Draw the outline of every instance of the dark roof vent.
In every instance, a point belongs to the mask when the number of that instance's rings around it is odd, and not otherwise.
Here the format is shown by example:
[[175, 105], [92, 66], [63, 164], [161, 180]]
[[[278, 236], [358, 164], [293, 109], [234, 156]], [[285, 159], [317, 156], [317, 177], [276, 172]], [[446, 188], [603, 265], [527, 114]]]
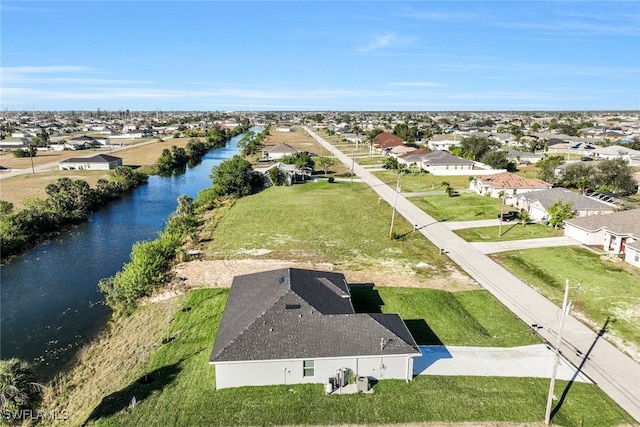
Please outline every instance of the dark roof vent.
[[285, 307], [285, 309], [297, 309], [301, 308], [301, 305], [299, 304], [286, 304]]
[[281, 283], [279, 284], [284, 283], [285, 279], [285, 277], [283, 276], [279, 278], [279, 283]]

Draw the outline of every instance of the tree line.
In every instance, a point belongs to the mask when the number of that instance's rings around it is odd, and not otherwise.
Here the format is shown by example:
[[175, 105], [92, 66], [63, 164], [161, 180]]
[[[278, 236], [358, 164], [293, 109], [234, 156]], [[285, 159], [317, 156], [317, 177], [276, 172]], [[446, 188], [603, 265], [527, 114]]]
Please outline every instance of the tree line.
[[29, 198], [23, 201], [24, 207], [16, 212], [12, 203], [0, 200], [0, 245], [2, 249], [1, 257], [5, 258], [15, 254], [46, 236], [63, 228], [86, 220], [90, 214], [112, 199], [129, 190], [146, 182], [148, 177], [143, 173], [126, 166], [120, 166], [111, 172], [109, 179], [99, 179], [94, 189], [84, 180], [73, 180], [67, 177], [59, 178], [56, 183], [48, 184], [45, 189], [47, 198]]

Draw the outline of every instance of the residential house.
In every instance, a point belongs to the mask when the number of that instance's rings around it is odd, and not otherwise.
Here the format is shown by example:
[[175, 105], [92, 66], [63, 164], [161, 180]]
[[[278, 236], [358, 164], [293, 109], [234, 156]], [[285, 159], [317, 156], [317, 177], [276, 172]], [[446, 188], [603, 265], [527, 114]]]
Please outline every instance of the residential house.
[[509, 203], [511, 198], [518, 194], [551, 188], [551, 184], [538, 179], [528, 179], [509, 172], [498, 173], [498, 174], [483, 176], [476, 176], [470, 183], [470, 188], [480, 195], [489, 195], [496, 198], [501, 197], [502, 192], [508, 198], [507, 203]]
[[584, 217], [594, 215], [610, 214], [616, 211], [617, 207], [613, 204], [603, 202], [572, 191], [561, 187], [552, 188], [529, 192], [516, 195], [511, 199], [511, 203], [519, 209], [527, 212], [531, 220], [538, 221], [542, 221], [549, 218], [548, 208], [559, 200], [572, 203], [573, 214], [579, 217]]
[[287, 133], [291, 132], [292, 130], [291, 126], [287, 125], [280, 125], [276, 126], [276, 132]]
[[59, 170], [107, 170], [114, 169], [119, 166], [122, 166], [123, 163], [121, 158], [104, 154], [100, 154], [92, 157], [82, 158], [72, 158], [59, 162]]
[[[602, 245], [604, 251], [616, 254], [626, 253], [626, 244], [635, 243], [632, 247], [632, 252], [636, 251], [638, 241], [640, 241], [640, 209], [634, 209], [614, 213], [607, 215], [592, 216], [581, 218], [575, 218], [564, 221], [565, 236], [571, 237], [585, 245]], [[635, 257], [635, 254], [630, 255]]]
[[383, 132], [375, 136], [373, 143], [374, 148], [377, 153], [381, 153], [386, 152], [394, 147], [400, 146], [404, 146], [404, 141], [400, 138], [390, 133], [386, 132]]
[[417, 150], [417, 148], [412, 146], [408, 146], [403, 144], [404, 145], [399, 145], [391, 148], [387, 150], [386, 151], [388, 155], [396, 157], [407, 154], [411, 153]]
[[636, 267], [640, 268], [640, 239], [632, 242], [627, 242], [626, 246], [625, 255], [625, 261], [630, 264]]
[[333, 272], [288, 268], [274, 270], [234, 277], [227, 302], [216, 337], [209, 363], [216, 366], [216, 388], [285, 384], [312, 383], [326, 384], [340, 371], [350, 370], [356, 375], [377, 380], [388, 379], [402, 379], [409, 381], [413, 375], [413, 358], [420, 355], [420, 351], [403, 320], [396, 314], [368, 313], [355, 313], [351, 300], [350, 288], [343, 274]]
[[263, 157], [274, 160], [279, 159], [285, 156], [289, 156], [297, 154], [299, 150], [285, 143], [281, 143], [269, 149], [263, 150]]
[[600, 147], [595, 150], [595, 154], [596, 158], [601, 159], [610, 159], [621, 158], [626, 161], [632, 166], [640, 166], [640, 151], [631, 149], [623, 146], [613, 145], [612, 146]]
[[425, 149], [415, 149], [407, 153], [403, 154], [397, 156], [398, 163], [403, 164], [409, 165], [413, 164], [421, 166], [423, 159], [432, 151]]
[[455, 134], [436, 134], [431, 137], [427, 145], [431, 150], [445, 150], [449, 151], [453, 147], [459, 146], [461, 143], [461, 137]]
[[25, 137], [10, 137], [12, 138], [7, 138], [0, 140], [0, 150], [9, 150], [22, 149], [27, 150], [31, 143], [29, 139]]
[[506, 157], [509, 161], [513, 161], [520, 165], [535, 164], [543, 157], [539, 155], [532, 152], [527, 152], [516, 150], [508, 150], [506, 153]]
[[428, 172], [437, 174], [437, 171], [452, 170], [473, 170], [474, 165], [473, 161], [455, 156], [444, 150], [439, 150], [430, 153], [423, 157], [422, 162], [422, 168], [428, 171]]

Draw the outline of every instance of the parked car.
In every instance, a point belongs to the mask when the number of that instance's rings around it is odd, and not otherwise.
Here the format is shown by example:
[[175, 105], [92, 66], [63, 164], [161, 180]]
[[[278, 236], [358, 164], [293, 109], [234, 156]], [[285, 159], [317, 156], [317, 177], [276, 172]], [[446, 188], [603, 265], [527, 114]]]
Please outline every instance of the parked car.
[[592, 161], [593, 159], [594, 158], [584, 156], [584, 157], [581, 158], [581, 161]]
[[508, 222], [518, 218], [519, 216], [519, 211], [515, 210], [512, 210], [505, 213], [502, 213], [498, 214], [498, 218], [503, 220], [504, 221]]

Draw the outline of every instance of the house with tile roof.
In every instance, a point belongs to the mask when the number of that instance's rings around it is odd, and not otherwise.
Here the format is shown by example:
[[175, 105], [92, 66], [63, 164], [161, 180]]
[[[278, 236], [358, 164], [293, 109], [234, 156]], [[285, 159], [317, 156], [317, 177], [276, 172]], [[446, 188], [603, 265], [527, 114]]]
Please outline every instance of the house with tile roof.
[[83, 158], [72, 158], [59, 162], [59, 170], [110, 170], [123, 165], [122, 159], [121, 158], [105, 154], [100, 154], [95, 156]]
[[505, 172], [496, 174], [483, 176], [476, 176], [470, 183], [470, 188], [480, 195], [488, 195], [492, 197], [499, 198], [502, 191], [509, 199], [508, 204], [515, 194], [519, 194], [551, 188], [551, 184], [538, 179], [528, 179], [518, 175], [508, 172]]
[[326, 384], [340, 370], [349, 369], [356, 375], [380, 380], [389, 378], [409, 381], [413, 375], [413, 358], [419, 356], [420, 352], [404, 321], [397, 314], [367, 313], [356, 313], [351, 302], [350, 288], [343, 274], [334, 272], [289, 268], [285, 268], [234, 277], [226, 305], [211, 354], [209, 363], [216, 367], [216, 388], [284, 384], [313, 383]]
[[602, 215], [579, 218], [575, 218], [564, 221], [565, 236], [571, 237], [585, 245], [602, 245], [604, 251], [614, 254], [619, 254], [626, 253], [628, 245], [631, 245], [631, 252], [635, 252], [640, 240], [640, 209], [634, 209], [614, 213], [607, 215]]
[[528, 213], [531, 220], [536, 221], [541, 221], [549, 218], [548, 207], [561, 200], [572, 204], [573, 213], [577, 217], [582, 217], [594, 215], [610, 214], [617, 210], [617, 206], [613, 204], [604, 202], [572, 191], [568, 189], [559, 187], [546, 189], [519, 194], [515, 195], [512, 199], [513, 206]]
[[373, 147], [377, 153], [381, 153], [389, 150], [394, 147], [400, 146], [404, 146], [404, 141], [400, 138], [390, 133], [386, 132], [382, 132], [375, 137], [373, 141]]

